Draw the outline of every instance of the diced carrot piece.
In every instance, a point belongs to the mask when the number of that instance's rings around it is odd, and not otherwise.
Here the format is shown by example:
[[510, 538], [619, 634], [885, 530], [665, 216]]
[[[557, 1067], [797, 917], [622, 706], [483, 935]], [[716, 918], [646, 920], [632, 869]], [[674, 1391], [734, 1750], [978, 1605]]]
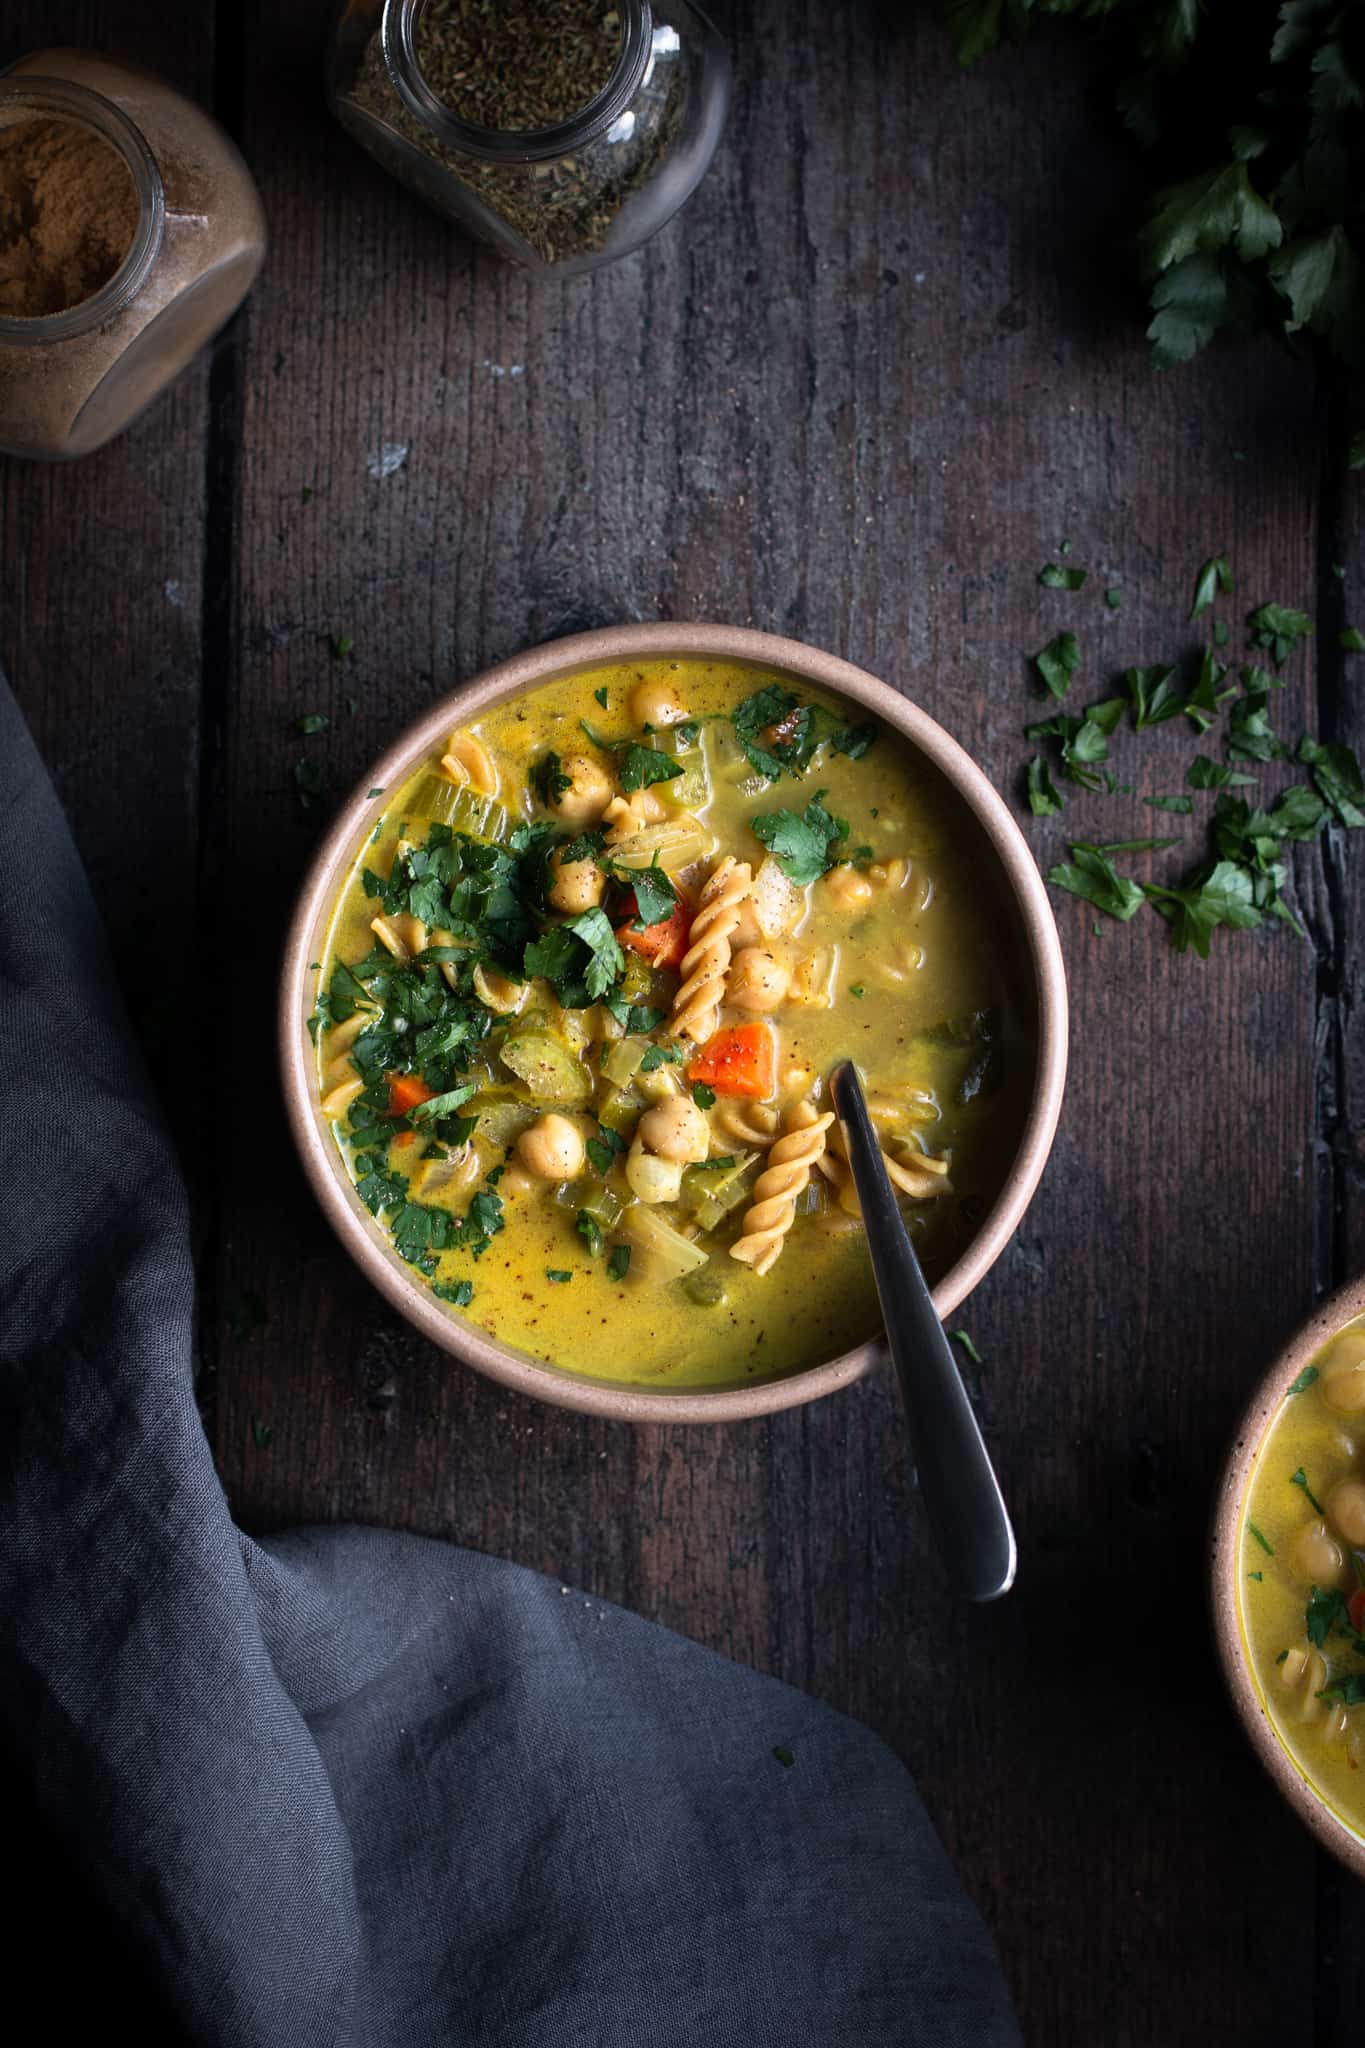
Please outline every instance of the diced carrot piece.
[[771, 1027], [763, 1022], [722, 1028], [713, 1034], [685, 1068], [690, 1081], [705, 1083], [719, 1095], [764, 1100], [776, 1091], [776, 1041]]
[[629, 918], [615, 929], [620, 943], [641, 955], [653, 965], [675, 971], [679, 968], [687, 950], [691, 916], [687, 906], [680, 900], [667, 919], [639, 930], [633, 929], [630, 920], [636, 914], [633, 891], [629, 899]]
[[427, 1086], [420, 1076], [413, 1074], [388, 1076], [390, 1116], [397, 1117], [405, 1115], [425, 1101], [432, 1099], [436, 1091]]

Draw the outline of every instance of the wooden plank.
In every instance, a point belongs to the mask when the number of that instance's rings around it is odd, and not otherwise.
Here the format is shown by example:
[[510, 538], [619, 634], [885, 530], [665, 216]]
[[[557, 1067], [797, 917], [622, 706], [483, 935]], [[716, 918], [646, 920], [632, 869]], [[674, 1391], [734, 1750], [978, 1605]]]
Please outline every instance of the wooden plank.
[[[182, 1029], [196, 964], [193, 944], [200, 747], [201, 630], [206, 522], [205, 457], [209, 362], [204, 357], [123, 436], [94, 456], [70, 465], [0, 462], [0, 657], [64, 801], [111, 934], [126, 988], [155, 1069], [177, 1103], [187, 1105], [202, 1057]], [[153, 0], [120, 0], [111, 5], [19, 0], [5, 12], [8, 55], [61, 44], [105, 48], [158, 71], [203, 100], [212, 88], [212, 25], [203, 10], [178, 10], [172, 22]], [[189, 1136], [190, 1117], [176, 1116], [181, 1136]]]
[[[1201, 1591], [1207, 1490], [1241, 1400], [1273, 1343], [1305, 1310], [1312, 1279], [1313, 958], [1281, 932], [1220, 947], [1208, 965], [1172, 956], [1153, 917], [1094, 940], [1079, 905], [1060, 907], [1077, 1015], [1073, 1089], [1049, 1179], [1016, 1244], [964, 1315], [990, 1361], [985, 1410], [1022, 1533], [1021, 1587], [1000, 1611], [965, 1615], [947, 1601], [923, 1536], [892, 1390], [880, 1379], [824, 1407], [729, 1431], [623, 1430], [541, 1409], [483, 1384], [417, 1342], [347, 1268], [276, 1139], [267, 1008], [289, 896], [322, 820], [298, 808], [292, 770], [306, 756], [338, 795], [431, 695], [516, 645], [593, 621], [668, 613], [755, 621], [841, 649], [913, 693], [1011, 787], [1023, 756], [1024, 657], [1062, 623], [1082, 619], [1091, 680], [1182, 643], [1191, 573], [1211, 548], [1232, 547], [1248, 595], [1308, 593], [1315, 571], [1311, 394], [1287, 364], [1254, 350], [1157, 380], [1133, 336], [1132, 305], [1096, 279], [1090, 252], [1124, 196], [1120, 157], [1079, 76], [1050, 52], [957, 77], [931, 24], [893, 33], [871, 13], [765, 3], [735, 23], [739, 88], [726, 153], [694, 205], [641, 259], [579, 286], [530, 286], [452, 237], [350, 147], [311, 95], [311, 11], [248, 9], [247, 145], [269, 192], [277, 257], [254, 302], [245, 388], [240, 553], [240, 682], [230, 743], [229, 873], [220, 929], [242, 1084], [225, 1145], [220, 1304], [249, 1288], [268, 1301], [267, 1329], [223, 1344], [218, 1452], [235, 1504], [252, 1526], [347, 1516], [430, 1531], [524, 1560], [785, 1676], [873, 1723], [908, 1761], [1000, 1943], [1030, 2041], [1283, 2040], [1311, 1998], [1312, 1854], [1246, 1757], [1212, 1673]], [[1093, 572], [1083, 611], [1037, 590], [1035, 571], [1066, 535]], [[1172, 786], [1191, 744], [1169, 728], [1127, 753]], [[1118, 801], [1075, 809], [1086, 829], [1125, 838], [1152, 815]], [[290, 724], [314, 708], [333, 718], [327, 738], [305, 746]], [[1124, 609], [1107, 615], [1098, 588], [1120, 577]], [[1282, 722], [1306, 711], [1296, 675]]]

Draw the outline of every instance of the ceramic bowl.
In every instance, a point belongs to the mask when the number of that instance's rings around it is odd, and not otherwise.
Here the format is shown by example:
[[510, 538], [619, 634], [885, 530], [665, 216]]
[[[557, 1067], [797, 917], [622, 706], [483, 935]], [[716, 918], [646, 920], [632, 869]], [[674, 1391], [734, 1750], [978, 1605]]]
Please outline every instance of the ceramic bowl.
[[1243, 1583], [1241, 1559], [1243, 1513], [1257, 1457], [1266, 1436], [1299, 1374], [1344, 1325], [1365, 1313], [1365, 1280], [1354, 1281], [1326, 1300], [1288, 1343], [1258, 1386], [1242, 1418], [1216, 1494], [1211, 1534], [1210, 1587], [1215, 1637], [1222, 1670], [1235, 1709], [1258, 1758], [1274, 1784], [1319, 1841], [1358, 1876], [1365, 1879], [1365, 1838], [1336, 1814], [1284, 1746], [1269, 1715], [1249, 1658], [1241, 1614]]
[[413, 1279], [355, 1193], [319, 1108], [312, 1049], [305, 1023], [314, 1003], [315, 973], [334, 900], [352, 859], [384, 808], [371, 791], [400, 786], [456, 723], [467, 723], [510, 696], [586, 667], [644, 659], [691, 658], [752, 663], [847, 697], [895, 729], [940, 772], [975, 818], [998, 862], [1002, 901], [1009, 906], [1013, 940], [1031, 977], [1036, 1019], [1036, 1060], [1030, 1105], [1013, 1163], [997, 1198], [966, 1248], [935, 1289], [936, 1306], [946, 1317], [996, 1261], [1022, 1217], [1041, 1176], [1059, 1118], [1066, 1066], [1067, 1000], [1062, 955], [1050, 906], [1034, 858], [1004, 802], [962, 748], [914, 703], [842, 659], [784, 638], [716, 625], [658, 623], [599, 630], [547, 643], [490, 668], [422, 714], [367, 773], [331, 825], [306, 878], [288, 935], [279, 1011], [284, 1092], [290, 1124], [312, 1187], [346, 1249], [391, 1304], [432, 1342], [503, 1384], [557, 1405], [634, 1421], [732, 1421], [819, 1399], [859, 1377], [880, 1357], [880, 1346], [870, 1342], [783, 1379], [721, 1390], [656, 1390], [597, 1382], [556, 1370], [504, 1346], [452, 1315]]

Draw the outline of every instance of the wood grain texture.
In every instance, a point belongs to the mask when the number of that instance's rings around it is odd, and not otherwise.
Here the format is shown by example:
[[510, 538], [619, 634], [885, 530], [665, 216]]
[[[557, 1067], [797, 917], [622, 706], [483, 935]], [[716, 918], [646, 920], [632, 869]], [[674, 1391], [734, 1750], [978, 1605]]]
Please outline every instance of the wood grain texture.
[[[1240, 1405], [1269, 1353], [1334, 1273], [1365, 1265], [1359, 851], [1335, 842], [1302, 868], [1309, 945], [1280, 930], [1177, 958], [1153, 915], [1093, 936], [1086, 906], [1058, 899], [1075, 1009], [1071, 1094], [1046, 1182], [1010, 1251], [961, 1315], [988, 1359], [981, 1406], [1021, 1536], [1020, 1587], [1000, 1609], [966, 1614], [947, 1599], [921, 1524], [893, 1386], [886, 1375], [820, 1407], [726, 1430], [622, 1429], [522, 1402], [430, 1351], [358, 1279], [325, 1229], [279, 1136], [270, 1005], [288, 902], [327, 812], [404, 722], [488, 660], [574, 627], [645, 616], [718, 617], [794, 633], [860, 660], [941, 718], [1016, 800], [1034, 699], [1025, 659], [1063, 624], [1081, 634], [1087, 701], [1127, 663], [1170, 659], [1193, 640], [1184, 619], [1198, 562], [1227, 548], [1240, 579], [1230, 621], [1267, 596], [1321, 610], [1316, 655], [1290, 665], [1276, 726], [1365, 738], [1327, 627], [1365, 582], [1351, 499], [1323, 473], [1324, 423], [1305, 375], [1269, 350], [1245, 349], [1161, 378], [1149, 371], [1117, 245], [1133, 172], [1084, 76], [1054, 51], [1007, 57], [960, 78], [932, 22], [763, 0], [729, 14], [738, 93], [723, 154], [691, 207], [637, 259], [572, 286], [532, 286], [452, 235], [356, 151], [322, 107], [316, 9], [255, 4], [223, 11], [216, 79], [265, 194], [275, 249], [238, 338], [174, 398], [106, 456], [70, 472], [4, 471], [4, 653], [80, 821], [106, 904], [130, 901], [156, 848], [160, 889], [184, 890], [199, 796], [198, 890], [213, 983], [212, 1066], [238, 1073], [231, 1116], [195, 1127], [195, 1164], [218, 1218], [205, 1278], [205, 1344], [218, 1369], [216, 1451], [236, 1509], [251, 1528], [344, 1517], [426, 1531], [518, 1559], [781, 1675], [871, 1723], [907, 1761], [999, 1943], [1030, 2044], [1283, 2043], [1342, 2048], [1357, 2037], [1365, 1922], [1361, 1890], [1324, 1867], [1253, 1768], [1217, 1686], [1203, 1607], [1203, 1527], [1213, 1475]], [[1071, 835], [1123, 839], [1168, 829], [1138, 798], [1179, 785], [1191, 736], [1170, 726], [1114, 747], [1133, 796], [1085, 799], [1030, 835], [1045, 865]], [[132, 810], [73, 736], [93, 715], [132, 771]], [[1091, 578], [1075, 598], [1036, 585], [1064, 538]], [[267, 1303], [266, 1328], [235, 1337], [230, 1310], [245, 1289]], [[180, 57], [206, 91], [211, 53], [182, 26]], [[325, 795], [301, 805], [298, 762], [316, 763]], [[297, 717], [322, 710], [330, 731], [305, 741]], [[109, 702], [96, 689], [101, 658], [122, 682]], [[151, 9], [107, 7], [134, 31]]]

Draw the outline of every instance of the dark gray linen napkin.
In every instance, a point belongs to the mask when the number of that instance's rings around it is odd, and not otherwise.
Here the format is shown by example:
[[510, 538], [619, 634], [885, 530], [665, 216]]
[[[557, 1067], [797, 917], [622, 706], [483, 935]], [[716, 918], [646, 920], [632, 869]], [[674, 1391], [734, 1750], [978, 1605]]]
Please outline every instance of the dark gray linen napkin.
[[28, 1921], [52, 1917], [70, 1962], [45, 1995], [54, 2014], [123, 2001], [112, 1980], [90, 1983], [91, 1956], [121, 1957], [169, 2012], [178, 2039], [266, 2048], [419, 2048], [448, 2043], [567, 2048], [749, 2048], [765, 2043], [990, 2048], [1018, 2040], [995, 1959], [902, 1767], [869, 1732], [779, 1684], [520, 1568], [423, 1539], [354, 1528], [295, 1531], [258, 1544], [235, 1529], [197, 1416], [192, 1380], [193, 1279], [185, 1200], [173, 1155], [129, 1034], [88, 890], [59, 808], [8, 690], [0, 679], [0, 1092], [9, 1168], [0, 1179], [0, 1691], [10, 1763], [45, 1863]]

